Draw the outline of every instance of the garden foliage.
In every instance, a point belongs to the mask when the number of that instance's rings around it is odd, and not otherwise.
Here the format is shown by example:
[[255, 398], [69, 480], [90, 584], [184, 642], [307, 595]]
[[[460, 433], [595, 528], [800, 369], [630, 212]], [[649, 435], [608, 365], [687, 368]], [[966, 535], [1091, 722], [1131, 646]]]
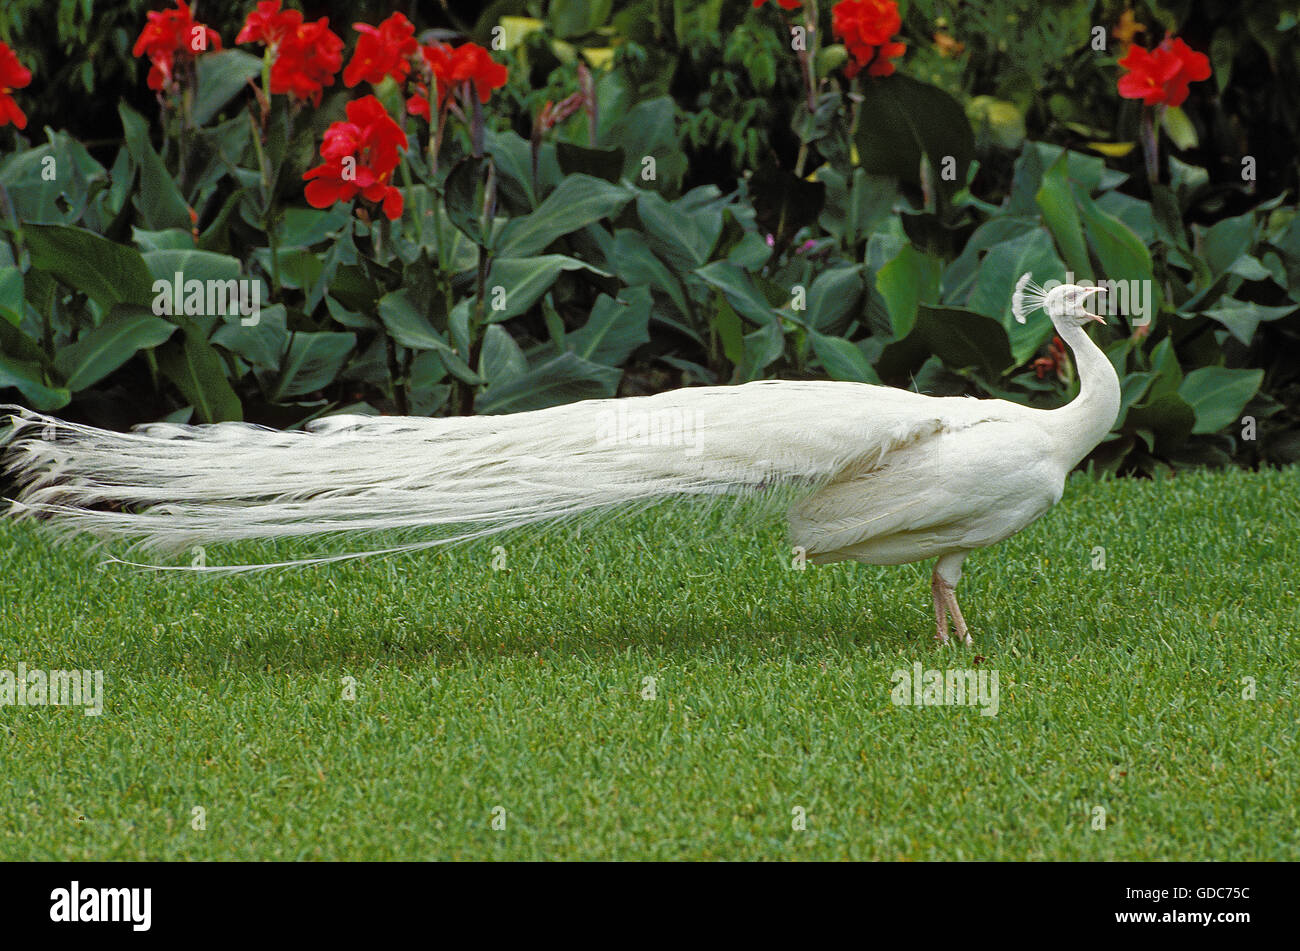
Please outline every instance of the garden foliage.
[[[1076, 388], [1069, 359], [1041, 315], [1022, 328], [1008, 313], [1016, 278], [1113, 280], [1141, 290], [1097, 335], [1123, 380], [1122, 415], [1090, 462], [1110, 471], [1300, 459], [1300, 233], [1289, 167], [1243, 170], [1277, 153], [1224, 152], [1221, 105], [1234, 99], [1241, 62], [1263, 45], [1279, 76], [1296, 75], [1299, 26], [1284, 14], [1214, 27], [1206, 45], [1180, 38], [1189, 11], [1076, 2], [1050, 24], [1026, 4], [721, 2], [551, 2], [489, 4], [476, 20], [422, 25], [378, 12], [356, 25], [261, 3], [225, 24], [179, 5], [136, 19], [130, 43], [141, 73], [130, 96], [94, 87], [99, 112], [115, 112], [116, 142], [86, 143], [56, 128], [0, 128], [0, 397], [118, 427], [159, 418], [201, 422], [242, 419], [289, 427], [330, 412], [503, 413], [679, 385], [818, 376], [1059, 406]], [[27, 83], [0, 58], [0, 99], [20, 107], [43, 88], [42, 57], [11, 20], [8, 51], [35, 67]], [[256, 282], [256, 316], [187, 292], [188, 283]], [[1006, 64], [998, 27], [1039, 58]], [[1273, 119], [1294, 129], [1294, 103]]]

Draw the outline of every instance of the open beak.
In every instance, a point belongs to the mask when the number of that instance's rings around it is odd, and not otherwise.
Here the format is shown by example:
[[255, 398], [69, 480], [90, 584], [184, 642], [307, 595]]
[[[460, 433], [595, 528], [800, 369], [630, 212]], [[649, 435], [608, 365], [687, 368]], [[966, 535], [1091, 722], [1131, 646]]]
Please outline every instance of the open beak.
[[[1103, 325], [1107, 324], [1105, 319], [1100, 315], [1084, 310], [1084, 316]], [[1097, 287], [1086, 288], [1084, 294], [1085, 297], [1101, 292], [1105, 288]]]

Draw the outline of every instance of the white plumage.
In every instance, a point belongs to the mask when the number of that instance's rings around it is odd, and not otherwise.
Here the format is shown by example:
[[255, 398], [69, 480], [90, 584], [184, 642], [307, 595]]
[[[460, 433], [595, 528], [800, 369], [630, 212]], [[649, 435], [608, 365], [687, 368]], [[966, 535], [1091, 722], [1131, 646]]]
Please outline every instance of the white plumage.
[[1045, 308], [1075, 354], [1083, 389], [1076, 401], [1056, 411], [1038, 411], [1005, 401], [931, 397], [887, 387], [851, 383], [778, 381], [683, 389], [647, 397], [590, 401], [509, 416], [427, 418], [346, 416], [323, 418], [299, 433], [233, 423], [202, 426], [151, 424], [122, 435], [14, 408], [7, 465], [22, 486], [13, 513], [45, 517], [70, 530], [135, 540], [145, 550], [172, 550], [244, 539], [419, 528], [422, 538], [396, 547], [282, 564], [303, 564], [427, 547], [666, 497], [741, 494], [794, 483], [810, 491], [789, 510], [791, 541], [817, 563], [851, 559], [879, 565], [938, 558], [932, 584], [938, 638], [946, 641], [949, 611], [961, 639], [971, 643], [953, 592], [966, 553], [1009, 537], [1042, 515], [1060, 498], [1067, 473], [1107, 434], [1119, 409], [1119, 384], [1109, 362], [1082, 330], [1082, 302], [1096, 288], [1058, 287], [1049, 294], [1021, 282], [1013, 304], [1020, 319], [1027, 301]]

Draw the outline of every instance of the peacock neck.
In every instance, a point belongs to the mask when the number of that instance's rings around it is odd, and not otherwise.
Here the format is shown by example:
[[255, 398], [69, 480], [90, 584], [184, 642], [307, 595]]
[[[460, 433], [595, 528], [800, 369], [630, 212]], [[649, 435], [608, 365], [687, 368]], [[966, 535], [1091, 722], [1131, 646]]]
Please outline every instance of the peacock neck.
[[1061, 453], [1072, 469], [1108, 434], [1119, 414], [1121, 393], [1117, 374], [1103, 351], [1094, 343], [1081, 326], [1064, 319], [1055, 323], [1057, 333], [1072, 351], [1080, 383], [1080, 391], [1077, 397], [1067, 405], [1051, 412], [1053, 435], [1060, 440]]

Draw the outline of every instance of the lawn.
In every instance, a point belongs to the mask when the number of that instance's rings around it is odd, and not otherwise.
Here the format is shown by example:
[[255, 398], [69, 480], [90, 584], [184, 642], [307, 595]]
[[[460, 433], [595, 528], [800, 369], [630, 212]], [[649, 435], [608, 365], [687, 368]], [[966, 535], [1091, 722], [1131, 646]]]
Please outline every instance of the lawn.
[[[65, 707], [0, 706], [0, 859], [1300, 859], [1300, 760], [1296, 747], [1300, 689], [1300, 471], [1182, 475], [1161, 481], [1071, 479], [1061, 505], [1021, 535], [969, 559], [959, 592], [976, 647], [940, 646], [934, 641], [927, 566], [792, 568], [779, 523], [748, 511], [661, 508], [603, 526], [505, 540], [505, 571], [490, 546], [216, 580], [101, 566], [86, 543], [55, 547], [32, 525], [0, 524], [0, 668], [102, 668], [106, 701], [101, 717]], [[892, 674], [919, 662], [925, 669], [997, 671], [999, 707], [894, 705]], [[264, 556], [270, 548], [250, 546], [208, 554], [209, 561]], [[319, 551], [308, 541], [280, 551]]]

